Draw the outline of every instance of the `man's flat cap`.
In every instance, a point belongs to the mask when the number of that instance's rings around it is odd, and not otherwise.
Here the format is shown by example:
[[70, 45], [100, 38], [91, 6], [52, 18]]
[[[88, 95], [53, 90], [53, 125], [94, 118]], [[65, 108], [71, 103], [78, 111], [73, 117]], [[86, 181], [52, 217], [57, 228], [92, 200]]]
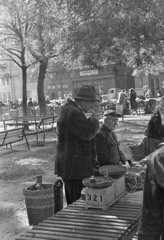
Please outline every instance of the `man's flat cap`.
[[104, 112], [104, 116], [110, 116], [117, 117], [121, 117], [121, 114], [117, 112], [114, 110], [108, 110]]

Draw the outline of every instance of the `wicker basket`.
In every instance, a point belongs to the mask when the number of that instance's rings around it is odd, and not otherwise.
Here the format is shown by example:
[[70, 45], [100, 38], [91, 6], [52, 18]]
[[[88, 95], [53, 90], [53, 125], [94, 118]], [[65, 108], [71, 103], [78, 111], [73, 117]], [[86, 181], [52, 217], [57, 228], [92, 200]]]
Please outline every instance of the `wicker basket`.
[[55, 213], [59, 211], [63, 208], [63, 184], [61, 180], [57, 180], [54, 184], [42, 184], [42, 185], [45, 190], [40, 190], [34, 191], [36, 190], [30, 190], [34, 188], [36, 184], [35, 184], [30, 187], [26, 189], [23, 189], [23, 193], [25, 197], [25, 200], [27, 212], [29, 223], [31, 225], [36, 225], [45, 219], [51, 216]]

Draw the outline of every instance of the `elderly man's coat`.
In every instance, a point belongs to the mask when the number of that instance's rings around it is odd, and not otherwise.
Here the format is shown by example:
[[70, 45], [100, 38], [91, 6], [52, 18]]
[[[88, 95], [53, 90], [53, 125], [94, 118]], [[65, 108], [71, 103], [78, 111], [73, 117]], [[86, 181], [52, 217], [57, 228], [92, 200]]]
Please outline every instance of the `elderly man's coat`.
[[70, 101], [63, 106], [59, 117], [57, 123], [57, 148], [55, 162], [55, 173], [59, 176], [63, 178], [70, 179], [81, 179], [92, 176], [94, 169], [95, 151], [95, 143], [94, 139], [95, 135], [99, 128], [99, 122], [96, 118], [91, 118], [87, 119], [79, 106], [74, 102], [70, 100]]
[[119, 160], [120, 161], [124, 164], [126, 159], [123, 153], [119, 150], [119, 146], [116, 135], [111, 131], [104, 125], [102, 125], [100, 129], [96, 135], [96, 143], [97, 159], [100, 165], [100, 166], [109, 165], [114, 165], [119, 164]]

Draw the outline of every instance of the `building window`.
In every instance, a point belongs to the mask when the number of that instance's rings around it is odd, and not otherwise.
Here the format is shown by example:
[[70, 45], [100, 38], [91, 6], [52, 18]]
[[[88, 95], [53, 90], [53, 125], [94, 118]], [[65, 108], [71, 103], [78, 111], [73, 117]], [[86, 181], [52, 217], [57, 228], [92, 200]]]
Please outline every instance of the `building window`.
[[3, 76], [1, 80], [2, 80], [2, 85], [5, 85], [5, 78]]
[[7, 98], [6, 93], [3, 93], [3, 101], [6, 102], [7, 100]]
[[68, 88], [68, 84], [63, 84], [63, 88]]
[[11, 93], [9, 91], [7, 94], [8, 99], [11, 100]]

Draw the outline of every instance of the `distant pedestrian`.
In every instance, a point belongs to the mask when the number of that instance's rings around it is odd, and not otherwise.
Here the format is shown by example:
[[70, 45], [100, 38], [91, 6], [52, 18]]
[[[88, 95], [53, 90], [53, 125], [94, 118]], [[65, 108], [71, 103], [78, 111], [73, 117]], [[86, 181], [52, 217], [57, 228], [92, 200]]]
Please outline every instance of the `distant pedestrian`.
[[18, 109], [19, 108], [19, 104], [17, 99], [16, 101], [14, 98], [12, 108], [14, 109]]
[[157, 98], [163, 97], [162, 96], [162, 94], [160, 90], [157, 90], [156, 93]]
[[133, 115], [135, 111], [138, 116], [137, 108], [138, 106], [136, 101], [137, 95], [134, 89], [132, 87], [130, 90], [129, 98], [131, 109], [132, 115]]
[[0, 100], [0, 120], [2, 120], [3, 116], [3, 106], [7, 106]]
[[13, 103], [12, 101], [8, 99], [7, 101], [7, 105], [10, 109], [11, 107], [12, 109]]
[[147, 99], [153, 98], [153, 95], [150, 89], [146, 92], [145, 97]]
[[49, 96], [46, 96], [45, 104], [46, 102], [46, 104], [50, 104], [51, 103], [49, 99]]
[[33, 105], [32, 98], [29, 98], [29, 100], [27, 106], [29, 107], [33, 107], [34, 103]]
[[119, 91], [117, 103], [123, 105], [123, 109], [127, 109], [126, 102], [127, 104], [127, 95], [125, 91], [123, 90], [122, 89], [120, 93]]

